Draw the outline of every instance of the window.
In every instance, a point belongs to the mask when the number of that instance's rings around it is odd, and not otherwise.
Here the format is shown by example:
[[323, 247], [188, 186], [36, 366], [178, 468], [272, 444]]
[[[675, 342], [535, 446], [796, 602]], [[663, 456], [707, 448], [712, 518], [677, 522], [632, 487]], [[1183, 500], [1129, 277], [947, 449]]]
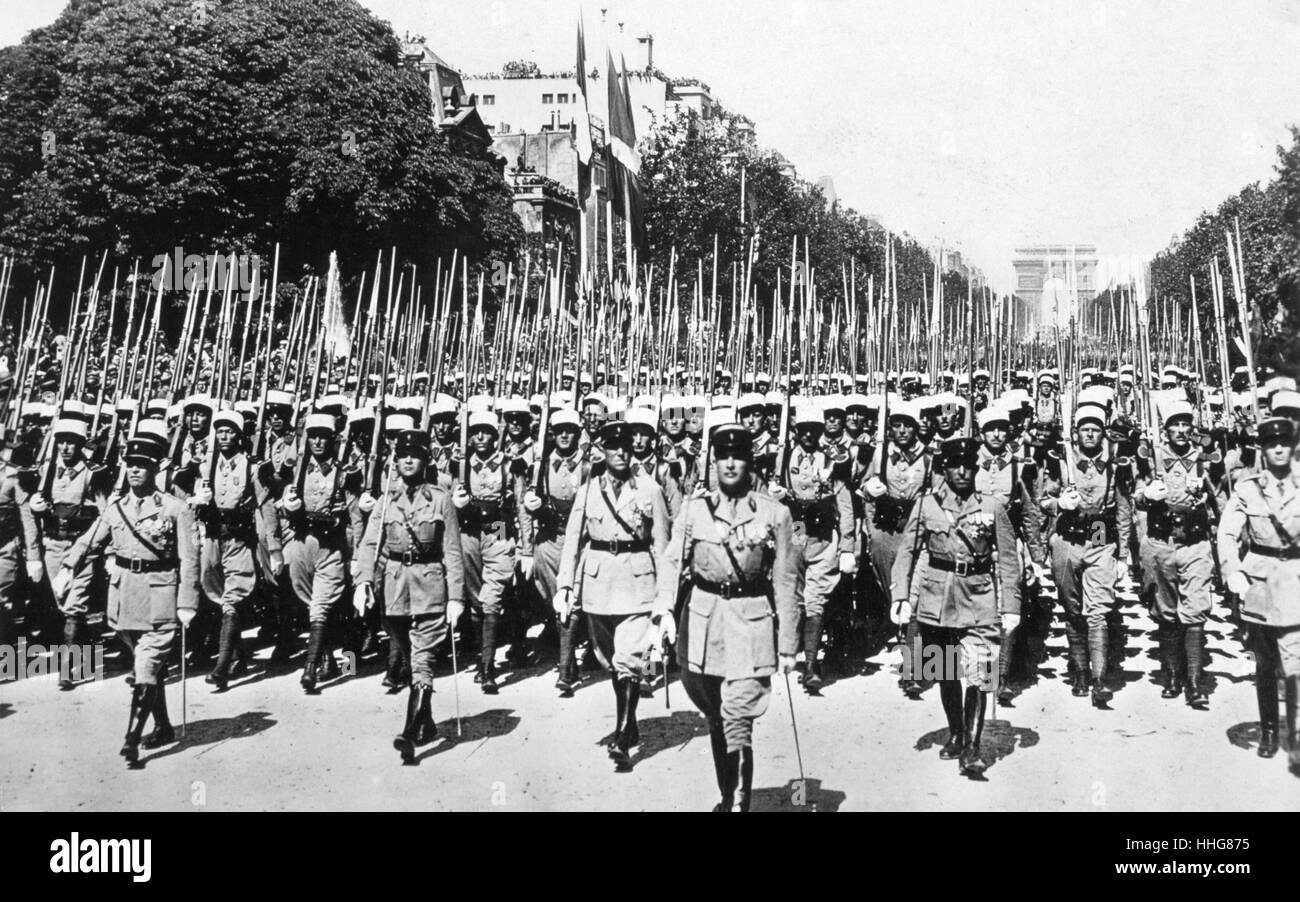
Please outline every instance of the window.
[[566, 93], [557, 94], [556, 102], [560, 104], [567, 104], [569, 101], [569, 95]]
[[554, 95], [549, 93], [544, 93], [542, 96], [542, 104], [550, 104], [554, 102]]
[[495, 94], [484, 94], [482, 97], [482, 103], [485, 105], [495, 105]]

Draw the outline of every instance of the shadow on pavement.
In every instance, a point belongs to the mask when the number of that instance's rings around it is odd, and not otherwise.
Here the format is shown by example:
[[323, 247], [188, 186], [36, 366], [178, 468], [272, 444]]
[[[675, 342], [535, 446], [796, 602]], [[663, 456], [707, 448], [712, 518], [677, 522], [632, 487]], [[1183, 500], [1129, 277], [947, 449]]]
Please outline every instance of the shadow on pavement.
[[[1261, 728], [1259, 721], [1239, 723], [1227, 729], [1226, 734], [1228, 741], [1234, 746], [1244, 750], [1255, 751], [1259, 745]], [[1280, 743], [1279, 748], [1284, 750], [1284, 743]], [[1285, 725], [1280, 732], [1284, 732]], [[1283, 750], [1280, 754], [1285, 754]]]
[[0, 703], [0, 720], [15, 713], [13, 706], [9, 703]]
[[[1038, 744], [1040, 737], [1034, 729], [1013, 726], [1009, 721], [1001, 719], [990, 719], [986, 721], [981, 740], [981, 759], [989, 769], [999, 761], [1009, 756], [1018, 748], [1030, 748]], [[918, 739], [914, 747], [918, 751], [925, 751], [942, 746], [949, 739], [949, 731], [945, 728], [925, 734]]]
[[457, 727], [454, 715], [437, 720], [438, 735], [433, 744], [421, 752], [416, 759], [416, 764], [467, 743], [480, 741], [506, 735], [514, 731], [520, 723], [520, 718], [514, 714], [513, 709], [491, 709], [461, 720], [461, 734], [457, 736]]
[[[200, 746], [213, 745], [228, 739], [235, 739], [255, 735], [278, 724], [267, 711], [249, 711], [233, 717], [189, 721], [182, 738], [179, 717], [174, 720], [177, 742], [151, 754], [142, 749], [141, 766], [177, 753]], [[146, 734], [154, 727], [151, 719], [146, 730]]]
[[823, 788], [820, 779], [807, 777], [801, 790], [798, 779], [791, 780], [785, 786], [753, 789], [751, 797], [750, 812], [787, 812], [798, 813], [821, 812], [836, 812], [847, 796], [843, 792]]

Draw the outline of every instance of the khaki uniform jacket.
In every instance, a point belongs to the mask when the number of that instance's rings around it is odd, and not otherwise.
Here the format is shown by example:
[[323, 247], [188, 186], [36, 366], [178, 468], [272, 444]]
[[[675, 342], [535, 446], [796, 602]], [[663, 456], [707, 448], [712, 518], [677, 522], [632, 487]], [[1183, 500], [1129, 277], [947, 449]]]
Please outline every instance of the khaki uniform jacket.
[[[1013, 527], [1004, 504], [994, 495], [975, 492], [962, 501], [945, 482], [915, 505], [905, 527], [892, 572], [892, 598], [906, 601], [909, 593], [909, 575], [917, 584], [917, 619], [924, 623], [957, 628], [996, 624], [1001, 613], [1020, 614], [1020, 570]], [[934, 556], [967, 563], [996, 554], [991, 572], [964, 575], [936, 568], [931, 561]], [[982, 526], [971, 517], [982, 513], [992, 520], [991, 528]]]
[[1294, 551], [1300, 546], [1300, 479], [1294, 475], [1281, 481], [1266, 471], [1240, 480], [1234, 495], [1224, 510], [1217, 532], [1218, 554], [1224, 580], [1239, 571], [1249, 578], [1250, 587], [1242, 601], [1242, 616], [1245, 620], [1277, 627], [1300, 626], [1300, 559], [1284, 560], [1258, 553], [1255, 549]]
[[[582, 609], [593, 615], [649, 614], [656, 600], [656, 570], [668, 538], [670, 525], [662, 490], [653, 480], [631, 477], [622, 488], [619, 498], [615, 499], [610, 476], [605, 474], [587, 481], [578, 493], [568, 520], [557, 578], [557, 590], [575, 590]], [[590, 542], [629, 541], [648, 541], [650, 550], [617, 553], [592, 549]]]
[[[382, 573], [385, 611], [390, 616], [411, 616], [443, 613], [448, 602], [464, 603], [464, 568], [458, 517], [448, 493], [439, 487], [427, 484], [418, 486], [411, 497], [401, 479], [395, 479], [370, 516], [356, 555], [358, 583], [373, 583], [377, 572]], [[442, 561], [404, 564], [402, 556], [418, 547], [428, 548], [440, 541]]]
[[[196, 542], [193, 513], [187, 504], [169, 493], [156, 491], [138, 499], [131, 493], [107, 505], [92, 526], [73, 545], [65, 558], [65, 566], [74, 571], [79, 569], [90, 554], [108, 550], [107, 563], [110, 587], [107, 614], [110, 623], [120, 630], [151, 630], [175, 626], [178, 609], [197, 610], [199, 597], [199, 548]], [[134, 572], [117, 564], [116, 556], [145, 562], [176, 561], [178, 565], [156, 572]]]
[[539, 538], [557, 535], [562, 537], [575, 499], [581, 486], [589, 476], [590, 468], [580, 451], [575, 450], [568, 458], [553, 453], [546, 459], [547, 470], [542, 479], [542, 491], [538, 493], [542, 498], [544, 506], [535, 512], [530, 512], [520, 503], [520, 527], [519, 552], [521, 556], [532, 556]]
[[[683, 570], [689, 570], [688, 578], [698, 578], [719, 584], [751, 583], [767, 579], [772, 594], [724, 598], [693, 584], [680, 627], [679, 656], [684, 652], [690, 669], [729, 680], [770, 676], [777, 668], [777, 654], [794, 655], [798, 644], [797, 560], [791, 542], [792, 521], [787, 506], [753, 491], [735, 501], [733, 514], [727, 497], [716, 491], [705, 498], [689, 498], [675, 523], [664, 558], [655, 607], [656, 612], [673, 610]], [[778, 625], [774, 634], [772, 619], [774, 614]]]

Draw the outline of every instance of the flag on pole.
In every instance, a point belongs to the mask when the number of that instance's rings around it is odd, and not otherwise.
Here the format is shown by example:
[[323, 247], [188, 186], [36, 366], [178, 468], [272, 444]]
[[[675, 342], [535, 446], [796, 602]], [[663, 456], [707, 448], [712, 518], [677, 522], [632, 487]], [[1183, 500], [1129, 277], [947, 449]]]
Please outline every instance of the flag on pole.
[[581, 14], [578, 21], [577, 40], [577, 52], [575, 76], [578, 88], [578, 100], [573, 122], [576, 151], [580, 165], [585, 166], [589, 165], [593, 154], [593, 148], [591, 140], [588, 98], [587, 93], [585, 35]]
[[622, 61], [622, 77], [615, 68], [611, 53], [607, 49], [608, 93], [609, 118], [607, 142], [608, 164], [608, 191], [615, 211], [621, 213], [629, 226], [632, 243], [644, 248], [643, 198], [638, 177], [641, 162], [636, 147], [636, 137], [625, 61]]

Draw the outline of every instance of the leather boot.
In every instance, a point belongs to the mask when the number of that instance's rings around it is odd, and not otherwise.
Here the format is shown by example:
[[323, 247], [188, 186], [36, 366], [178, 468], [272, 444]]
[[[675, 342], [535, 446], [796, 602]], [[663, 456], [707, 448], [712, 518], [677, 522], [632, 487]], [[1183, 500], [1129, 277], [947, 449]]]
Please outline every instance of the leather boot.
[[710, 740], [712, 757], [715, 770], [715, 776], [718, 789], [724, 800], [714, 807], [713, 811], [724, 810], [720, 806], [726, 802], [727, 770], [727, 750], [724, 732], [721, 723], [710, 727]]
[[632, 747], [639, 745], [639, 726], [637, 721], [636, 712], [641, 696], [638, 678], [632, 677], [624, 679], [624, 690], [626, 694], [624, 727], [622, 733], [621, 745], [625, 753]]
[[578, 628], [578, 618], [571, 615], [569, 623], [559, 625], [559, 660], [556, 687], [560, 692], [561, 697], [566, 698], [572, 697], [574, 689], [580, 681], [580, 674], [577, 667], [575, 651]]
[[[58, 690], [63, 691], [71, 691], [75, 686], [73, 676], [82, 676], [81, 672], [74, 675], [72, 663], [73, 659], [70, 649], [81, 644], [81, 640], [84, 633], [85, 621], [84, 615], [72, 614], [65, 616], [63, 627], [63, 647], [60, 651], [59, 658], [59, 671]], [[80, 669], [84, 670], [84, 662]]]
[[822, 633], [823, 615], [808, 615], [804, 621], [803, 639], [805, 662], [805, 673], [803, 679], [803, 687], [810, 696], [819, 696], [823, 680], [817, 655]]
[[1011, 667], [1016, 639], [1020, 628], [1008, 633], [1004, 636], [999, 649], [998, 674], [998, 703], [1010, 707], [1015, 699], [1015, 693], [1010, 682]]
[[382, 685], [391, 694], [399, 691], [410, 684], [411, 678], [409, 662], [409, 641], [410, 619], [403, 617], [387, 617], [384, 624], [388, 635], [388, 663]]
[[904, 673], [900, 683], [905, 695], [910, 699], [915, 700], [920, 699], [924, 688], [923, 682], [916, 678], [921, 666], [920, 645], [919, 637], [920, 635], [919, 624], [914, 616], [909, 622], [906, 631], [907, 654], [911, 656], [911, 673]]
[[1285, 681], [1286, 701], [1285, 699], [1288, 742], [1288, 758], [1289, 768], [1293, 774], [1300, 777], [1300, 726], [1297, 722], [1297, 704], [1300, 697], [1300, 676], [1286, 676]]
[[736, 794], [736, 804], [739, 812], [748, 812], [750, 808], [752, 792], [753, 772], [753, 752], [752, 747], [746, 746], [741, 749], [740, 770], [740, 784]]
[[1180, 666], [1180, 652], [1182, 641], [1178, 624], [1165, 623], [1160, 626], [1158, 639], [1160, 650], [1162, 670], [1165, 686], [1161, 693], [1161, 698], [1170, 699], [1180, 697], [1183, 689], [1183, 670]]
[[223, 612], [220, 626], [219, 647], [217, 658], [212, 670], [205, 678], [205, 682], [216, 687], [218, 692], [227, 690], [230, 674], [231, 662], [239, 636], [238, 619], [238, 611]]
[[313, 621], [309, 628], [309, 636], [303, 671], [300, 680], [300, 684], [306, 694], [318, 694], [317, 683], [319, 661], [327, 627], [326, 623]]
[[1260, 758], [1271, 758], [1275, 756], [1279, 747], [1278, 731], [1279, 715], [1277, 675], [1270, 662], [1266, 673], [1261, 667], [1256, 671], [1256, 693], [1260, 719], [1260, 739], [1257, 753]]
[[712, 811], [726, 813], [733, 811], [736, 799], [736, 790], [740, 779], [741, 759], [741, 751], [726, 752], [723, 762], [723, 780], [721, 790], [721, 799]]
[[141, 742], [142, 747], [146, 749], [152, 749], [175, 741], [175, 734], [173, 726], [170, 721], [165, 696], [165, 673], [160, 673], [155, 688], [153, 710], [154, 728]]
[[958, 759], [965, 744], [965, 732], [963, 722], [963, 709], [961, 683], [957, 680], [941, 680], [939, 684], [939, 692], [949, 730], [949, 738], [939, 752], [939, 758], [946, 760]]
[[986, 708], [987, 695], [976, 686], [968, 686], [965, 695], [964, 715], [965, 739], [959, 762], [962, 774], [977, 775], [982, 774], [986, 767], [980, 756], [980, 748]]
[[631, 764], [627, 750], [622, 744], [627, 707], [628, 694], [624, 686], [627, 680], [612, 674], [611, 681], [616, 699], [616, 724], [614, 733], [608, 747], [609, 757], [614, 760], [618, 771], [630, 770]]
[[1107, 685], [1105, 679], [1108, 648], [1108, 625], [1104, 619], [1095, 626], [1090, 625], [1088, 629], [1087, 645], [1090, 669], [1093, 676], [1092, 689], [1092, 700], [1095, 707], [1103, 708], [1113, 697], [1113, 692]]
[[145, 725], [153, 709], [156, 690], [155, 685], [138, 685], [133, 688], [132, 702], [128, 730], [120, 753], [131, 766], [139, 761], [139, 747]]
[[432, 686], [427, 684], [420, 684], [419, 708], [417, 713], [416, 734], [415, 741], [417, 745], [423, 745], [433, 741], [437, 734], [436, 724], [432, 716], [431, 707]]
[[429, 687], [418, 684], [412, 686], [408, 694], [408, 703], [404, 727], [400, 734], [393, 739], [393, 747], [398, 750], [404, 764], [414, 763], [415, 747], [418, 731], [419, 714], [421, 705], [422, 690]]
[[333, 652], [335, 647], [338, 643], [337, 638], [341, 630], [336, 612], [331, 610], [327, 616], [320, 649], [320, 657], [317, 669], [317, 679], [323, 682], [338, 678], [341, 673]]
[[495, 695], [499, 690], [495, 678], [495, 645], [499, 614], [484, 614], [482, 622], [482, 635], [480, 656], [481, 684], [482, 691], [486, 694]]
[[273, 665], [284, 665], [289, 662], [296, 650], [297, 629], [296, 614], [291, 603], [287, 600], [281, 599], [277, 613], [278, 617], [276, 632], [276, 641], [270, 660]]
[[1108, 678], [1116, 680], [1121, 679], [1123, 662], [1125, 657], [1126, 637], [1127, 630], [1120, 610], [1115, 610], [1107, 617], [1108, 623], [1107, 673]]
[[1068, 657], [1071, 687], [1071, 692], [1074, 697], [1086, 697], [1089, 692], [1087, 625], [1067, 616], [1065, 626], [1068, 648]]
[[1204, 624], [1188, 624], [1184, 629], [1184, 649], [1187, 665], [1187, 675], [1186, 698], [1187, 704], [1198, 710], [1207, 710], [1209, 706], [1208, 698], [1201, 689], [1201, 683], [1204, 655]]

